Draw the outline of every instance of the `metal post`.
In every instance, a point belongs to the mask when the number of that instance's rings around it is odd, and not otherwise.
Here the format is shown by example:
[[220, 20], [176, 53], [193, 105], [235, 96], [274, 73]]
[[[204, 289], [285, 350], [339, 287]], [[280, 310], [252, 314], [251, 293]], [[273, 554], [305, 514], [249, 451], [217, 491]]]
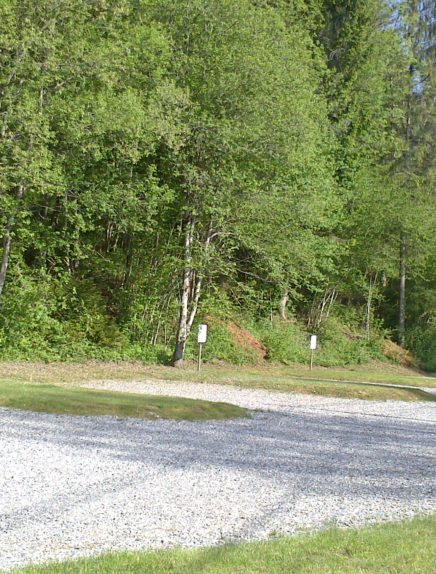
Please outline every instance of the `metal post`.
[[315, 335], [311, 335], [310, 338], [310, 370], [314, 369], [313, 368], [313, 363], [314, 351], [317, 347], [317, 336]]
[[198, 361], [198, 373], [201, 369], [202, 352], [202, 348], [203, 344], [201, 343], [199, 343]]

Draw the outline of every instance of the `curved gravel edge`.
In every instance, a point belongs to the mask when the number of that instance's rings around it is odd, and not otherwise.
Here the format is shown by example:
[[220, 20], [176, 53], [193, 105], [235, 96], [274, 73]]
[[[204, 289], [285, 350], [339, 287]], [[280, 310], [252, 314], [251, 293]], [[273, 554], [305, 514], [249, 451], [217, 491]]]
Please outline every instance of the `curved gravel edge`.
[[26, 564], [96, 555], [106, 551], [139, 550], [172, 546], [193, 547], [268, 538], [273, 533], [292, 534], [305, 529], [318, 529], [327, 525], [352, 526], [411, 517], [417, 513], [429, 514], [436, 511], [434, 469], [435, 465], [435, 403], [374, 402], [292, 394], [220, 385], [158, 381], [97, 381], [82, 386], [126, 392], [173, 395], [228, 402], [253, 410], [252, 418], [197, 422], [52, 415], [0, 408], [0, 516], [0, 568], [8, 569]]
[[370, 401], [359, 399], [346, 399], [277, 391], [228, 385], [190, 382], [178, 382], [162, 380], [146, 380], [133, 381], [101, 380], [88, 381], [77, 384], [82, 387], [130, 393], [173, 396], [188, 398], [231, 403], [248, 409], [275, 412], [288, 412], [303, 411], [309, 413], [320, 413], [324, 411], [331, 414], [359, 416], [376, 416], [395, 417], [432, 422], [436, 420], [436, 403], [422, 401], [408, 402], [391, 400], [385, 401]]

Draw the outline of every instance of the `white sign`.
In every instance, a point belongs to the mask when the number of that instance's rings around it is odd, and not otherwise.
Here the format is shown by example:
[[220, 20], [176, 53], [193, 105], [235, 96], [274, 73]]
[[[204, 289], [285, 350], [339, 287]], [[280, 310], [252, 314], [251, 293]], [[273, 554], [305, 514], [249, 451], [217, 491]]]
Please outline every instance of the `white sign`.
[[205, 343], [207, 339], [207, 325], [205, 324], [200, 324], [198, 330], [198, 343]]
[[311, 335], [310, 340], [310, 348], [311, 350], [315, 350], [317, 347], [317, 336], [315, 335]]

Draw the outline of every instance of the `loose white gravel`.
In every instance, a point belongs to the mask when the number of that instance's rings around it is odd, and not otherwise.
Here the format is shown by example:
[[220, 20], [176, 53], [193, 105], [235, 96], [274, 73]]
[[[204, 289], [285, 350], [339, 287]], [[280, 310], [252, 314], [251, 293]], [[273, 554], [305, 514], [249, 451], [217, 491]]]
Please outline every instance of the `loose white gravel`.
[[372, 402], [280, 393], [218, 385], [156, 381], [122, 382], [105, 381], [86, 384], [100, 388], [226, 401], [256, 410], [251, 417], [227, 421], [185, 422], [49, 415], [0, 408], [0, 570], [23, 565], [97, 554], [107, 551], [178, 546], [197, 546], [266, 538], [274, 533], [291, 534], [307, 528], [318, 528], [331, 524], [346, 526], [403, 518], [436, 511], [435, 482], [436, 408], [434, 403]]

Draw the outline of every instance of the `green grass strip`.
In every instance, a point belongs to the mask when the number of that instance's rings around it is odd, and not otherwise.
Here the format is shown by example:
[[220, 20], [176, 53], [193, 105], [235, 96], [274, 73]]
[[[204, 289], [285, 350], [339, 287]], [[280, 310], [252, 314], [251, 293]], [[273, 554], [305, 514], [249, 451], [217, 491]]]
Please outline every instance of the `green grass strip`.
[[226, 419], [244, 416], [248, 414], [246, 410], [232, 404], [189, 399], [176, 397], [156, 396], [100, 391], [88, 389], [64, 387], [49, 385], [29, 384], [6, 381], [0, 381], [0, 406], [31, 411], [72, 415], [77, 415], [130, 417], [148, 419], [202, 420], [211, 419]]
[[21, 574], [198, 574], [430, 574], [435, 572], [436, 558], [436, 516], [403, 522], [349, 530], [330, 529], [314, 535], [302, 535], [290, 538], [257, 543], [193, 550], [168, 550], [106, 555], [92, 559], [85, 559], [17, 570]]

